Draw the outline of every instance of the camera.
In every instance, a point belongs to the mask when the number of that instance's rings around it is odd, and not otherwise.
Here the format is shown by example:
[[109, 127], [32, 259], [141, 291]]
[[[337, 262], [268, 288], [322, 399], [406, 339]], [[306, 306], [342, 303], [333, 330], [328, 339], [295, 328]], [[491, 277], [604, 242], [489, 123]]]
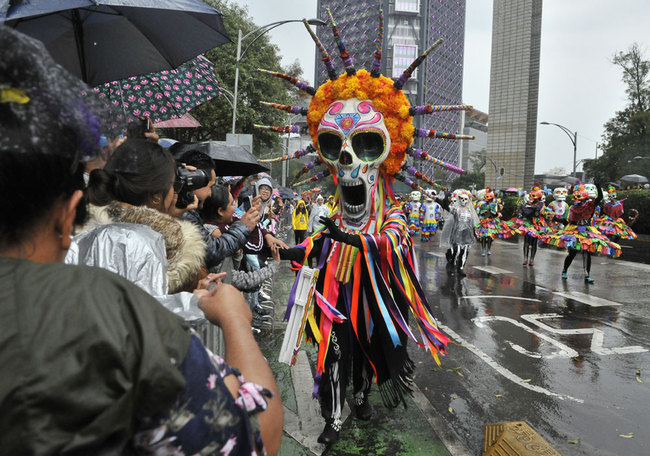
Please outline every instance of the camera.
[[149, 117], [140, 117], [135, 121], [128, 124], [127, 129], [127, 137], [132, 138], [146, 138], [145, 133], [149, 132], [151, 126]]
[[210, 181], [211, 177], [206, 171], [199, 169], [193, 171], [189, 170], [180, 164], [176, 169], [176, 179], [174, 183], [174, 191], [179, 195], [176, 203], [176, 207], [181, 209], [185, 208], [194, 201], [193, 191], [200, 188], [207, 186]]

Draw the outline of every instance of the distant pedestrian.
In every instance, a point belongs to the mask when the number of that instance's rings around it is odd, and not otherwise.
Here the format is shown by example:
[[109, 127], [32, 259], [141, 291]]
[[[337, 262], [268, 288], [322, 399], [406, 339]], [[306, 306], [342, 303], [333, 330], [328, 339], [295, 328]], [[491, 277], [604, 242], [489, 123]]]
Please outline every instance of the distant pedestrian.
[[295, 244], [297, 245], [301, 244], [304, 240], [306, 236], [309, 220], [309, 214], [307, 210], [305, 202], [302, 200], [300, 200], [293, 214], [292, 219], [292, 227], [294, 232], [294, 236]]
[[310, 234], [317, 230], [321, 225], [319, 221], [320, 217], [324, 217], [328, 218], [330, 213], [330, 209], [324, 204], [324, 199], [322, 195], [318, 195], [316, 199], [316, 204], [313, 205], [310, 213], [308, 225], [308, 230]]

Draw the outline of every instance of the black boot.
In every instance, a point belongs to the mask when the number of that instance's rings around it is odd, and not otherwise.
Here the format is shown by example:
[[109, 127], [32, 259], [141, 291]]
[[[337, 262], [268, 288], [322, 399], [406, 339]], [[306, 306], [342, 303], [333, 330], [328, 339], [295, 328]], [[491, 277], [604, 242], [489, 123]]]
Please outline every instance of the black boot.
[[326, 420], [326, 423], [324, 429], [318, 438], [317, 442], [325, 445], [329, 446], [333, 444], [338, 440], [339, 436], [340, 426], [333, 420]]
[[356, 403], [356, 398], [355, 401], [355, 413], [357, 418], [361, 420], [368, 421], [372, 417], [373, 411], [372, 407], [369, 403], [367, 397], [364, 397], [360, 403]]

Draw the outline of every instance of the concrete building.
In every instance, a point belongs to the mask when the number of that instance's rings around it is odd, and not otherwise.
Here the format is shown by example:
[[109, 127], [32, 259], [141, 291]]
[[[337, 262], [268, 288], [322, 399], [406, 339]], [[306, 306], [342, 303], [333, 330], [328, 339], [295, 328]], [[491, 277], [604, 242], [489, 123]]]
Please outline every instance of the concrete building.
[[477, 157], [479, 153], [486, 151], [487, 147], [488, 129], [488, 114], [473, 108], [471, 111], [466, 111], [462, 113], [464, 117], [462, 121], [463, 128], [462, 133], [468, 135], [473, 135], [476, 139], [469, 141], [463, 141], [461, 146], [460, 167], [468, 171], [472, 171], [472, 159]]
[[491, 63], [489, 112], [490, 118], [490, 130], [487, 143], [487, 157], [497, 163], [496, 167], [486, 167], [486, 182], [494, 182], [496, 178], [495, 171], [503, 169], [503, 174], [499, 181], [499, 188], [523, 186], [527, 188], [533, 184], [537, 122], [542, 0], [494, 0]]
[[[445, 41], [431, 53], [403, 88], [412, 105], [435, 104], [462, 104], [462, 90], [465, 14], [465, 0], [318, 0], [318, 17], [326, 18], [326, 8], [330, 8], [348, 52], [352, 55], [357, 69], [369, 69], [373, 58], [378, 27], [378, 12], [381, 6], [384, 12], [384, 39], [382, 65], [382, 75], [389, 77], [398, 78], [414, 59], [440, 37]], [[443, 112], [427, 116], [419, 116], [414, 119], [416, 128], [427, 128], [452, 133], [459, 133], [461, 129], [461, 112]], [[424, 149], [436, 157], [454, 164], [458, 164], [461, 141], [447, 141], [439, 139], [416, 139], [414, 145]], [[318, 35], [332, 57], [339, 74], [343, 72], [343, 67], [329, 27], [318, 27]], [[326, 81], [327, 75], [318, 52], [316, 58], [316, 85]], [[432, 164], [421, 162], [422, 171], [433, 177]]]

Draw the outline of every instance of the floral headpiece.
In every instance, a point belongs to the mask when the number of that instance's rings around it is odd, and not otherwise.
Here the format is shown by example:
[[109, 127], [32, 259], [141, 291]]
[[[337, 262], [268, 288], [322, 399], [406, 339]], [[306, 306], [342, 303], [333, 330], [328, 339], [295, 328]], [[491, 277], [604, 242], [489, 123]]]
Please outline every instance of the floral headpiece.
[[572, 196], [574, 201], [581, 201], [588, 198], [590, 196], [589, 195], [583, 184], [579, 184], [574, 187], [573, 195]]

